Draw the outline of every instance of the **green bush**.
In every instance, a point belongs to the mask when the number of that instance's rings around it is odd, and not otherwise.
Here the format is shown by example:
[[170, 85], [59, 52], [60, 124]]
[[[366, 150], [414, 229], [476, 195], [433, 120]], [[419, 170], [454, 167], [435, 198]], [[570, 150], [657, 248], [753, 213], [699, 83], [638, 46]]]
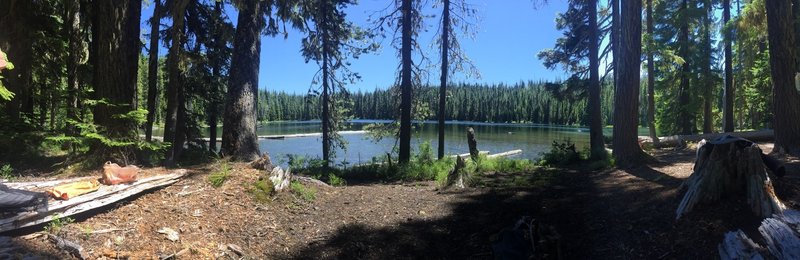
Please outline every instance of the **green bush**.
[[13, 169], [10, 164], [5, 164], [1, 167], [0, 168], [0, 179], [11, 180], [15, 179], [15, 177], [13, 174]]
[[561, 142], [554, 140], [550, 151], [542, 154], [542, 158], [540, 162], [541, 165], [548, 165], [552, 166], [561, 165], [565, 165], [573, 163], [578, 161], [581, 159], [580, 155], [577, 151], [574, 143], [572, 143], [570, 139], [565, 139]]
[[328, 185], [329, 184], [333, 186], [344, 186], [346, 185], [346, 181], [342, 178], [332, 173], [328, 173], [327, 177], [328, 181]]

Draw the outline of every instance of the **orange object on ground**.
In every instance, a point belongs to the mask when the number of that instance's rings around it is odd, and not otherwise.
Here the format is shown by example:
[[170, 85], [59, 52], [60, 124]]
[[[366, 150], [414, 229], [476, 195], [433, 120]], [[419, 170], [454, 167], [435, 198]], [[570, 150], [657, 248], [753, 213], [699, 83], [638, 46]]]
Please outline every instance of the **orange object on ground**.
[[72, 183], [60, 185], [45, 191], [52, 196], [57, 199], [68, 200], [71, 198], [84, 194], [98, 190], [101, 184], [96, 180], [89, 181], [83, 181]]
[[120, 167], [117, 163], [106, 162], [103, 168], [103, 176], [101, 182], [106, 185], [113, 185], [133, 182], [137, 180], [139, 170], [140, 170], [137, 166], [131, 165], [124, 167]]

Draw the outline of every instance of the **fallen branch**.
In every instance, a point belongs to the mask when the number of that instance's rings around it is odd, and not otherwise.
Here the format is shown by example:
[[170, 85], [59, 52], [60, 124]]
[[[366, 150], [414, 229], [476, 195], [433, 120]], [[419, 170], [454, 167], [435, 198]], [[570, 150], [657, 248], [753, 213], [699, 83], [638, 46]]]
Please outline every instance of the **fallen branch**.
[[[746, 139], [757, 142], [774, 140], [774, 130], [762, 130], [758, 131], [737, 132], [729, 133], [717, 133], [694, 135], [676, 135], [663, 137], [659, 137], [659, 147], [672, 147], [684, 145], [687, 142], [698, 142], [703, 139], [710, 140], [714, 140], [725, 135], [729, 135]], [[644, 142], [652, 143], [652, 139], [648, 136], [639, 136], [638, 138]]]

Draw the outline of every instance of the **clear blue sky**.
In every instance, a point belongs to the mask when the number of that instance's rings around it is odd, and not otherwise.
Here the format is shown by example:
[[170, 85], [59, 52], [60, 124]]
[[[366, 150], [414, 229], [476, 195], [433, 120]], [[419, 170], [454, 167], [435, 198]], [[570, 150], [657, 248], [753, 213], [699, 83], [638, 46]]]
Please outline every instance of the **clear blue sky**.
[[[551, 1], [546, 5], [536, 5], [532, 0], [467, 0], [476, 6], [480, 17], [474, 39], [461, 39], [462, 47], [481, 73], [481, 79], [467, 78], [460, 74], [455, 75], [451, 82], [514, 83], [523, 80], [552, 80], [566, 77], [564, 72], [559, 70], [553, 71], [547, 70], [536, 57], [536, 53], [543, 49], [552, 47], [561, 33], [555, 29], [555, 17], [557, 13], [565, 11], [567, 6], [566, 1]], [[262, 38], [261, 59], [259, 78], [260, 88], [302, 94], [308, 90], [314, 74], [318, 69], [316, 63], [306, 63], [300, 53], [300, 43], [303, 36], [301, 32], [291, 30], [287, 39], [282, 36]], [[348, 87], [351, 91], [387, 88], [395, 82], [399, 61], [396, 50], [390, 46], [390, 39], [381, 41], [382, 49], [377, 53], [362, 56], [359, 60], [352, 60], [352, 69], [362, 75], [362, 81]], [[387, 7], [394, 0], [360, 0], [359, 4], [346, 10], [349, 20], [363, 27], [372, 27], [367, 20], [370, 15]], [[418, 40], [422, 49], [432, 61], [434, 66], [438, 67], [439, 55], [432, 43], [439, 19], [440, 10], [427, 8], [423, 13], [438, 16], [425, 21], [429, 32], [421, 34]], [[142, 33], [149, 33], [149, 27], [146, 22], [152, 14], [153, 6], [149, 5], [144, 7], [142, 21]], [[438, 86], [439, 70], [434, 67], [430, 70], [428, 82]], [[235, 24], [236, 11], [229, 7], [226, 11]], [[167, 51], [161, 46], [162, 55]]]

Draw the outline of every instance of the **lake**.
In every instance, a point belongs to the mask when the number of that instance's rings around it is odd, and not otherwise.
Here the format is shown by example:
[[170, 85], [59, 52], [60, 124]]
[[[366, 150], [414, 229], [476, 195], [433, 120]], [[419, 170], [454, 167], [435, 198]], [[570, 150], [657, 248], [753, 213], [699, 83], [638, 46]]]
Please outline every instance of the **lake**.
[[[589, 139], [587, 128], [525, 124], [497, 124], [466, 122], [446, 122], [445, 148], [446, 154], [459, 154], [468, 153], [466, 130], [469, 125], [475, 129], [478, 149], [492, 153], [498, 153], [518, 149], [524, 152], [511, 158], [539, 159], [541, 153], [549, 151], [553, 140], [562, 140], [569, 138], [579, 150], [588, 145]], [[335, 161], [338, 165], [345, 161], [351, 165], [369, 162], [374, 156], [384, 160], [387, 152], [391, 152], [397, 143], [394, 137], [386, 138], [376, 142], [363, 133], [349, 133], [341, 135], [348, 143], [346, 150], [337, 149]], [[273, 161], [285, 166], [288, 162], [288, 155], [298, 155], [307, 158], [321, 158], [321, 136], [279, 139], [265, 139], [259, 141], [261, 152], [268, 151]], [[258, 130], [258, 135], [273, 135], [320, 132], [321, 126], [320, 121], [305, 121], [303, 122], [274, 122], [263, 124]], [[434, 155], [438, 149], [437, 126], [436, 122], [421, 122], [415, 124], [412, 140], [412, 149], [417, 150], [420, 142], [430, 141]], [[387, 123], [391, 121], [355, 120], [344, 130], [362, 130], [364, 126], [370, 123]]]
[[[469, 125], [475, 129], [478, 150], [496, 153], [519, 149], [523, 153], [510, 158], [515, 158], [537, 160], [542, 153], [549, 151], [554, 140], [560, 141], [569, 138], [580, 152], [589, 145], [588, 127], [560, 126], [537, 124], [510, 124], [449, 121], [446, 125], [445, 150], [447, 154], [461, 154], [468, 153], [466, 130]], [[342, 135], [348, 144], [346, 150], [336, 149], [335, 163], [339, 165], [345, 161], [350, 165], [370, 162], [374, 156], [384, 160], [387, 153], [392, 151], [396, 144], [395, 138], [389, 137], [376, 142], [363, 133], [347, 133]], [[269, 152], [274, 162], [283, 166], [287, 166], [289, 155], [300, 156], [310, 159], [321, 158], [321, 136], [312, 136], [280, 139], [260, 139], [259, 143], [261, 152]], [[280, 135], [310, 133], [317, 133], [321, 131], [321, 122], [317, 121], [289, 121], [264, 123], [258, 126], [258, 135]], [[420, 142], [430, 141], [435, 156], [438, 145], [436, 122], [432, 121], [415, 122], [412, 140], [412, 149], [417, 150]], [[391, 123], [387, 120], [353, 120], [342, 130], [362, 130], [365, 125], [372, 123]], [[647, 135], [647, 128], [639, 128], [639, 135]], [[611, 135], [612, 128], [605, 128], [603, 133], [607, 136]], [[155, 129], [153, 135], [160, 136], [163, 130]], [[221, 136], [221, 126], [218, 134]], [[203, 134], [209, 134], [206, 129]]]

